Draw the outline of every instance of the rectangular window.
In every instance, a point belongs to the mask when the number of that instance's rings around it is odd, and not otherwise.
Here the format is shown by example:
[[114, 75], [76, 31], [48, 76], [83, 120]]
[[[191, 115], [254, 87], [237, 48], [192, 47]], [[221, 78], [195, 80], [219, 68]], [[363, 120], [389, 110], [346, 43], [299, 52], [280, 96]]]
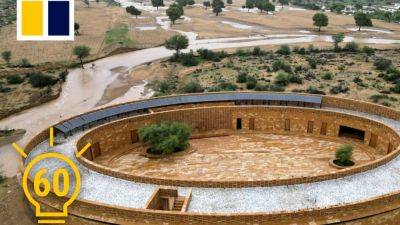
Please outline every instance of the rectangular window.
[[314, 122], [312, 121], [308, 121], [307, 132], [308, 133], [312, 134], [313, 132], [314, 126]]
[[69, 14], [70, 14], [69, 9], [70, 5], [69, 1], [49, 1], [48, 4], [48, 35], [51, 36], [68, 36], [69, 34], [69, 29], [70, 25]]
[[249, 121], [249, 130], [255, 130], [255, 118], [250, 118]]
[[139, 140], [137, 130], [131, 130], [131, 143], [133, 144], [138, 142]]
[[371, 134], [371, 136], [369, 144], [370, 147], [376, 148], [378, 139], [378, 136], [375, 134]]
[[43, 35], [43, 2], [41, 1], [22, 1], [22, 15], [21, 13], [22, 21], [21, 25], [22, 27], [22, 35], [29, 36], [39, 36]]
[[322, 122], [321, 127], [320, 134], [322, 135], [326, 135], [327, 133], [327, 123], [326, 122]]
[[242, 119], [241, 118], [237, 118], [236, 124], [236, 128], [237, 130], [241, 130], [242, 128]]
[[290, 119], [286, 119], [285, 122], [285, 131], [290, 131]]

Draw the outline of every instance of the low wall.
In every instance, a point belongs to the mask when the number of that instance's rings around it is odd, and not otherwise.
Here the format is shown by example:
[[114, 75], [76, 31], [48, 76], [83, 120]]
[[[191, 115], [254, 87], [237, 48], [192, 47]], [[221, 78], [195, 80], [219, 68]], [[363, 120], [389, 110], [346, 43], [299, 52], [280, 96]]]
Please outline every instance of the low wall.
[[[372, 135], [378, 136], [374, 154], [384, 155], [383, 157], [370, 162], [332, 173], [313, 176], [274, 180], [264, 180], [250, 181], [246, 180], [228, 181], [214, 181], [198, 179], [194, 180], [188, 180], [139, 176], [101, 165], [82, 157], [78, 159], [85, 166], [93, 170], [107, 175], [137, 182], [157, 184], [162, 185], [229, 188], [284, 185], [314, 182], [338, 178], [369, 170], [384, 164], [396, 157], [400, 149], [395, 151], [388, 152], [391, 145], [394, 150], [400, 145], [400, 137], [395, 131], [383, 124], [364, 118], [347, 114], [315, 109], [268, 106], [219, 106], [215, 107], [188, 108], [166, 111], [124, 119], [103, 125], [86, 133], [77, 141], [77, 149], [81, 149], [87, 143], [92, 143], [99, 147], [102, 153], [108, 153], [126, 146], [132, 145], [131, 133], [146, 125], [163, 121], [176, 121], [188, 123], [193, 129], [194, 136], [199, 132], [229, 129], [235, 132], [237, 117], [242, 120], [242, 132], [249, 132], [253, 129], [258, 132], [281, 134], [312, 135], [316, 137], [338, 138], [339, 126], [347, 126], [366, 131], [364, 144], [368, 145]], [[308, 133], [308, 125], [311, 120], [313, 124], [312, 132]], [[326, 134], [321, 134], [323, 123], [326, 123]], [[289, 120], [289, 131], [286, 125]]]

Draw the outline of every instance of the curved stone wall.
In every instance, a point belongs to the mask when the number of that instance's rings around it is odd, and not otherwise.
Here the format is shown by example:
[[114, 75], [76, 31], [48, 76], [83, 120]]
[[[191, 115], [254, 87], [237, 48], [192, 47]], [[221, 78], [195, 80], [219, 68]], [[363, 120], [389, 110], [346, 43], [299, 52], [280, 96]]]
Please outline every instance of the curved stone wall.
[[[133, 147], [138, 143], [132, 143], [131, 132], [137, 130], [143, 126], [161, 121], [177, 121], [189, 124], [193, 129], [194, 137], [198, 132], [221, 130], [228, 130], [235, 131], [237, 118], [242, 119], [243, 127], [239, 132], [259, 132], [277, 134], [285, 134], [308, 135], [319, 137], [338, 138], [340, 126], [347, 126], [365, 131], [364, 145], [369, 145], [371, 136], [375, 135], [377, 139], [376, 147], [374, 147], [375, 153], [384, 156], [373, 161], [350, 168], [331, 173], [307, 177], [298, 177], [290, 179], [246, 181], [242, 180], [232, 181], [214, 181], [198, 179], [199, 180], [166, 179], [140, 176], [120, 171], [101, 165], [82, 157], [78, 160], [87, 167], [101, 173], [120, 178], [138, 182], [164, 185], [205, 187], [222, 187], [226, 188], [241, 187], [272, 186], [314, 182], [342, 177], [372, 169], [389, 161], [398, 155], [400, 151], [393, 151], [400, 143], [400, 138], [398, 134], [386, 125], [364, 118], [347, 114], [316, 109], [270, 106], [216, 106], [210, 107], [190, 108], [164, 111], [147, 115], [137, 116], [103, 125], [84, 134], [77, 142], [77, 149], [81, 149], [86, 143], [91, 143], [100, 148], [102, 153], [108, 153], [129, 145]], [[308, 127], [309, 121], [314, 125], [310, 134]], [[251, 119], [254, 124], [253, 129], [249, 127]], [[324, 132], [323, 126], [327, 126]]]

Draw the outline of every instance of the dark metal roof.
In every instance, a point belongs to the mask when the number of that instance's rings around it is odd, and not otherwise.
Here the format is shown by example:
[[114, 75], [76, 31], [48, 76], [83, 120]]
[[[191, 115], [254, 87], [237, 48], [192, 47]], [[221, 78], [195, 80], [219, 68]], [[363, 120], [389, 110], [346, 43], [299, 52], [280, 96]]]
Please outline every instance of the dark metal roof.
[[108, 118], [114, 116], [139, 110], [147, 109], [172, 105], [209, 102], [228, 101], [251, 100], [261, 100], [284, 101], [292, 101], [318, 104], [322, 103], [322, 96], [310, 96], [291, 93], [248, 93], [234, 92], [236, 93], [223, 93], [201, 94], [191, 95], [173, 96], [139, 101], [102, 109], [69, 119], [55, 126], [60, 132], [67, 133], [76, 128], [81, 127], [89, 123]]

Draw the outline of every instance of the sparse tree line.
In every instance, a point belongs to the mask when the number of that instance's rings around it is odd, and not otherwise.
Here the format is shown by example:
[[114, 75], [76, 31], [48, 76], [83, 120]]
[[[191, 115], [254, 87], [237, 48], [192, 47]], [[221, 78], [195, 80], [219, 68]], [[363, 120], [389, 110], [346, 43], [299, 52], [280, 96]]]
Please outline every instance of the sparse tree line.
[[[358, 12], [354, 14], [355, 25], [357, 26], [359, 31], [361, 31], [361, 28], [365, 26], [369, 27], [373, 26], [373, 24], [371, 18], [366, 14], [362, 12]], [[323, 27], [327, 27], [329, 23], [329, 19], [327, 15], [323, 13], [317, 13], [312, 17], [314, 26], [318, 27], [318, 31], [321, 31], [322, 26]]]

